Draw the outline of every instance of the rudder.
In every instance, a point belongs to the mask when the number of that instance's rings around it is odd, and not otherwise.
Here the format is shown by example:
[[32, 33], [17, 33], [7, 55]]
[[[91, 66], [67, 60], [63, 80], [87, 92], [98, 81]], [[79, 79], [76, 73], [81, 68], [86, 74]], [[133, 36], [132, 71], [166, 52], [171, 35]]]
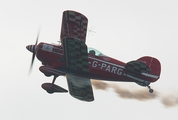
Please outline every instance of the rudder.
[[139, 57], [138, 61], [145, 63], [151, 70], [149, 74], [155, 75], [159, 77], [157, 78], [158, 80], [161, 72], [161, 65], [158, 59], [157, 59], [153, 57], [145, 56], [140, 58]]

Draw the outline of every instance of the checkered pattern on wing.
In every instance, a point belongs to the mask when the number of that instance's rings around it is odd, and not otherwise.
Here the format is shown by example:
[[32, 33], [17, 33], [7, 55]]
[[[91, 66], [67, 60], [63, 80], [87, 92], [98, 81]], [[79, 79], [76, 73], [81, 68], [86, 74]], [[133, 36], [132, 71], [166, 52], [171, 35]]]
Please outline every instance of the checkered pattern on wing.
[[91, 101], [93, 101], [94, 100], [93, 95], [93, 91], [91, 86], [83, 86], [79, 88], [76, 88], [78, 87], [73, 85], [72, 88], [73, 86], [73, 92], [72, 90], [73, 94], [73, 95], [81, 97], [79, 96], [83, 96], [84, 97], [80, 99]]
[[92, 102], [93, 98], [92, 100], [93, 96], [93, 93], [92, 95], [93, 91], [91, 86], [83, 86], [79, 87], [74, 85], [76, 84], [71, 84], [69, 81], [68, 84], [70, 84], [71, 90], [70, 92], [75, 96], [81, 97], [79, 96], [85, 97], [80, 99], [89, 100], [90, 101], [91, 100]]
[[76, 59], [76, 69], [83, 72], [89, 72], [88, 58], [87, 47], [88, 46], [84, 45], [86, 44], [78, 41], [75, 41], [75, 45]]
[[151, 71], [151, 70], [145, 63], [138, 61], [132, 61], [128, 63], [125, 65], [125, 67], [126, 69], [133, 72], [140, 73], [146, 73]]
[[63, 16], [61, 31], [61, 39], [63, 39], [63, 38], [68, 36], [69, 37], [73, 37], [78, 39], [83, 42], [85, 42], [86, 38], [86, 34], [87, 30], [88, 19], [83, 15], [77, 12], [73, 11], [64, 11]]
[[89, 72], [88, 58], [87, 47], [84, 43], [74, 38], [65, 38], [64, 41], [65, 44], [63, 45], [67, 45], [65, 47], [67, 51], [65, 51], [66, 59], [66, 63], [68, 68], [77, 72]]
[[88, 101], [93, 101], [94, 99], [93, 92], [91, 84], [90, 79], [78, 77], [77, 76], [73, 76], [68, 74], [66, 75], [69, 89], [69, 91], [72, 96], [81, 100]]

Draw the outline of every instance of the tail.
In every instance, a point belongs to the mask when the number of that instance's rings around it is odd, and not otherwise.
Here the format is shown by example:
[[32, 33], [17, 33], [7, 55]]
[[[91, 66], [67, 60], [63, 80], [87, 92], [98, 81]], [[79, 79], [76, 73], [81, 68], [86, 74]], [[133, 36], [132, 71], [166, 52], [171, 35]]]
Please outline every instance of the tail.
[[141, 73], [149, 77], [154, 78], [155, 81], [159, 79], [161, 71], [161, 65], [158, 59], [157, 59], [153, 57], [145, 56], [140, 58], [137, 60], [144, 63], [152, 70], [148, 73]]

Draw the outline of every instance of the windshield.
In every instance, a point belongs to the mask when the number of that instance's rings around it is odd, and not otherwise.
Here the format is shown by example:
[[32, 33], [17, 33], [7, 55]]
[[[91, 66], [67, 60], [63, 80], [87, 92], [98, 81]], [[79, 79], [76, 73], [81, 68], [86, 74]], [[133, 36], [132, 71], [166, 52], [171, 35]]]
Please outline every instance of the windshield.
[[88, 53], [91, 54], [98, 56], [104, 56], [104, 54], [97, 50], [93, 48], [88, 47]]

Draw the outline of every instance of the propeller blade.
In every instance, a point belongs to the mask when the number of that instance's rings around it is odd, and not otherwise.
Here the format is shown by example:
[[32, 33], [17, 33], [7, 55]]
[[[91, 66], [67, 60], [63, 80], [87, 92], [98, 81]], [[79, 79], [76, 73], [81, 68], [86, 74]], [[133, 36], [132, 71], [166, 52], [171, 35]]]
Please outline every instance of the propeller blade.
[[39, 37], [40, 31], [40, 29], [37, 34], [37, 36], [35, 46], [37, 46]]
[[40, 32], [40, 29], [37, 34], [36, 42], [33, 48], [33, 49], [32, 53], [33, 51], [32, 58], [30, 67], [29, 74], [30, 74], [32, 69], [35, 58], [36, 54], [36, 50], [38, 49], [36, 49], [38, 45], [38, 41]]
[[30, 67], [29, 74], [30, 74], [32, 69], [35, 57], [36, 54], [37, 53], [33, 52], [32, 59]]

